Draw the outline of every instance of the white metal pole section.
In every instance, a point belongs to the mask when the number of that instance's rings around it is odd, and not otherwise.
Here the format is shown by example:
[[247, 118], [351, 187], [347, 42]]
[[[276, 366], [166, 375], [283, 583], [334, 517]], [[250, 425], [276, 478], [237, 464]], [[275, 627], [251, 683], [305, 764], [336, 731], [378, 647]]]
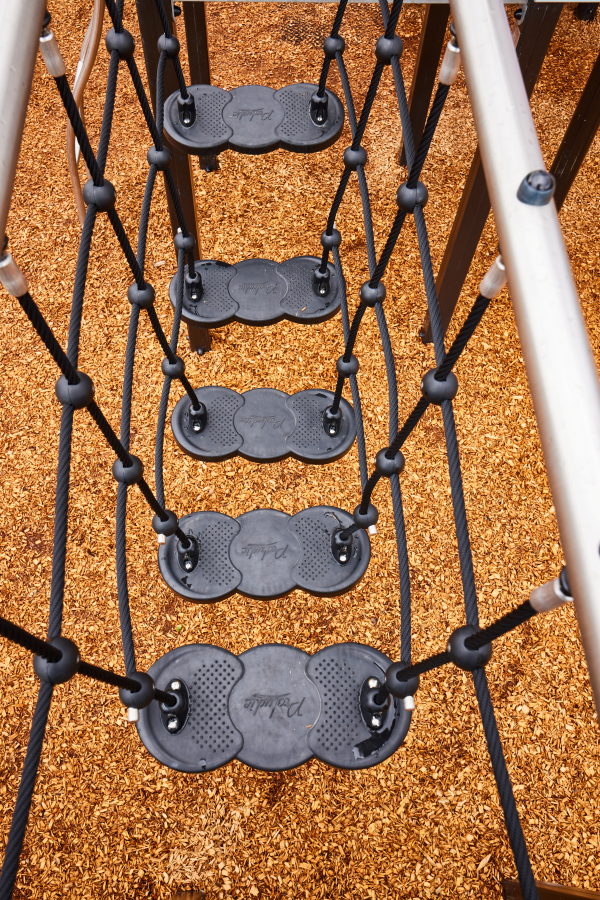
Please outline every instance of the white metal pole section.
[[0, 5], [0, 219], [0, 252], [2, 247], [13, 188], [39, 40], [43, 22], [46, 0], [1, 0]]
[[502, 0], [450, 0], [490, 198], [505, 266], [568, 571], [597, 710], [600, 712], [600, 389], [598, 375], [553, 200], [542, 206], [527, 205], [516, 198], [519, 186], [528, 173], [545, 168]]

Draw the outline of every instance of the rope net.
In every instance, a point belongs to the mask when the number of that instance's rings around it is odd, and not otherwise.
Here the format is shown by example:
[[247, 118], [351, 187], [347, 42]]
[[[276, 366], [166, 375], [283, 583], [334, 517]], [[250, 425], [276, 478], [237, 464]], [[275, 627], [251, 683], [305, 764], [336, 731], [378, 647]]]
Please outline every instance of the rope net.
[[[195, 277], [194, 246], [165, 156], [163, 134], [165, 69], [174, 65], [183, 106], [189, 96], [162, 0], [156, 0], [164, 32], [157, 71], [156, 114], [154, 118], [133, 54], [133, 41], [123, 25], [123, 0], [105, 0], [113, 27], [107, 38], [110, 59], [101, 130], [96, 153], [92, 148], [65, 73], [51, 72], [91, 177], [83, 190], [87, 206], [79, 246], [66, 353], [60, 345], [17, 269], [14, 281], [25, 289], [12, 291], [61, 373], [56, 393], [62, 402], [54, 525], [53, 559], [47, 641], [0, 617], [0, 635], [35, 654], [35, 669], [41, 680], [27, 751], [0, 879], [0, 900], [11, 898], [28, 819], [54, 686], [78, 674], [118, 688], [125, 705], [133, 709], [157, 701], [169, 708], [175, 701], [170, 693], [157, 690], [148, 675], [137, 671], [129, 602], [125, 524], [129, 488], [137, 484], [153, 514], [153, 526], [160, 539], [175, 533], [185, 551], [194, 541], [180, 530], [176, 515], [166, 507], [163, 468], [163, 448], [168, 404], [173, 378], [180, 381], [195, 411], [200, 406], [177, 352], [183, 306], [186, 259], [189, 279]], [[441, 408], [461, 573], [467, 632], [463, 647], [479, 659], [470, 669], [510, 842], [525, 900], [535, 900], [538, 896], [500, 740], [484, 667], [490, 643], [537, 613], [529, 600], [481, 632], [453, 406], [453, 369], [489, 305], [504, 284], [502, 261], [485, 281], [450, 349], [445, 348], [429, 245], [426, 217], [427, 190], [419, 179], [458, 68], [459, 50], [454, 39], [448, 48], [423, 134], [415, 147], [401, 63], [402, 43], [396, 33], [403, 0], [380, 1], [384, 32], [376, 47], [376, 62], [362, 109], [357, 113], [343, 56], [343, 39], [338, 37], [348, 0], [340, 0], [329, 39], [317, 93], [323, 99], [331, 63], [335, 63], [340, 76], [352, 138], [322, 238], [321, 275], [327, 276], [330, 251], [342, 294], [343, 362], [349, 365], [361, 324], [369, 315], [376, 318], [384, 354], [389, 396], [389, 444], [379, 453], [375, 470], [369, 471], [357, 373], [339, 365], [331, 416], [335, 417], [348, 379], [355, 414], [361, 490], [352, 524], [341, 537], [348, 542], [357, 530], [374, 526], [378, 515], [371, 501], [390, 483], [399, 567], [401, 659], [387, 679], [388, 688], [405, 699], [417, 689], [419, 675], [456, 660], [451, 645], [429, 658], [413, 665], [411, 653], [411, 582], [400, 475], [405, 462], [400, 451], [432, 402]], [[75, 410], [85, 408], [117, 457], [112, 471], [118, 483], [116, 518], [116, 567], [125, 677], [81, 660], [76, 646], [62, 635], [72, 434]], [[120, 435], [105, 418], [90, 379], [78, 370], [79, 340], [91, 244], [97, 217], [106, 213], [133, 280], [128, 292], [131, 308], [123, 380]], [[422, 394], [404, 423], [399, 422], [396, 366], [386, 318], [383, 278], [406, 219], [414, 216], [437, 367], [423, 379]], [[370, 200], [365, 170], [366, 154], [361, 144], [385, 66], [392, 71], [409, 175], [397, 194], [398, 210], [379, 258], [376, 253]], [[105, 175], [118, 78], [129, 76], [153, 141], [135, 251], [119, 216], [114, 188]], [[154, 493], [145, 479], [143, 463], [129, 451], [136, 340], [142, 316], [147, 315], [165, 360], [156, 439]], [[150, 211], [158, 172], [162, 171], [178, 218], [176, 303], [170, 339], [165, 334], [154, 306], [154, 290], [144, 277]], [[369, 272], [352, 318], [348, 307], [336, 219], [350, 180], [357, 177], [363, 211]]]

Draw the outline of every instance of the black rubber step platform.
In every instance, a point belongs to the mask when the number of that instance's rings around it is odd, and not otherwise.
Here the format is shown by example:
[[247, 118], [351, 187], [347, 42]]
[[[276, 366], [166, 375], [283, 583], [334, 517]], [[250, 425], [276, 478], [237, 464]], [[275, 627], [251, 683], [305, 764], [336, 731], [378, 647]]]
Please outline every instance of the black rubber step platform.
[[309, 389], [290, 395], [278, 390], [262, 388], [251, 390], [240, 394], [225, 387], [207, 386], [194, 391], [206, 410], [206, 421], [201, 425], [192, 419], [190, 399], [186, 393], [173, 409], [171, 425], [176, 442], [186, 454], [203, 461], [218, 461], [230, 458], [236, 454], [257, 462], [274, 462], [290, 456], [308, 464], [324, 464], [337, 460], [347, 453], [355, 440], [356, 430], [353, 407], [342, 398], [340, 405], [342, 420], [337, 434], [332, 436], [327, 432], [323, 416], [326, 409], [333, 405], [334, 393], [325, 390]]
[[331, 506], [316, 506], [292, 515], [272, 509], [257, 509], [233, 518], [218, 512], [197, 512], [181, 518], [179, 524], [184, 533], [193, 537], [198, 549], [192, 559], [182, 549], [176, 535], [171, 535], [159, 548], [158, 559], [161, 575], [169, 587], [181, 597], [197, 602], [213, 602], [224, 599], [236, 591], [256, 599], [269, 600], [284, 596], [296, 588], [318, 596], [336, 596], [347, 592], [362, 578], [369, 564], [371, 548], [367, 533], [361, 529], [354, 534], [344, 563], [338, 562], [332, 547], [332, 536], [353, 524], [353, 517], [347, 512]]
[[164, 129], [170, 142], [184, 152], [194, 155], [217, 154], [228, 149], [251, 155], [263, 154], [280, 148], [299, 153], [309, 153], [321, 151], [332, 145], [340, 135], [344, 121], [344, 108], [337, 96], [327, 89], [327, 115], [323, 124], [317, 124], [311, 113], [311, 99], [318, 85], [298, 83], [277, 90], [262, 86], [242, 86], [229, 91], [210, 85], [193, 85], [187, 89], [195, 103], [195, 119], [188, 127], [181, 123], [178, 103], [179, 91], [166, 98], [164, 109]]
[[369, 768], [389, 758], [406, 738], [412, 715], [402, 701], [391, 697], [378, 698], [377, 711], [373, 711], [373, 694], [378, 694], [391, 661], [378, 650], [358, 643], [335, 644], [311, 656], [298, 648], [280, 644], [266, 644], [249, 649], [238, 657], [225, 650], [208, 644], [189, 645], [170, 651], [148, 670], [158, 688], [176, 693], [179, 706], [170, 710], [153, 703], [139, 712], [138, 733], [145, 747], [162, 764], [179, 771], [194, 773], [214, 770], [236, 759], [263, 772], [293, 769], [314, 757], [336, 768], [355, 769]]
[[[218, 261], [206, 260], [195, 264], [195, 270], [200, 276], [202, 288], [196, 287], [193, 293], [187, 282], [184, 288], [182, 318], [186, 323], [205, 328], [221, 327], [235, 320], [247, 325], [267, 326], [285, 319], [301, 324], [316, 324], [332, 318], [340, 309], [341, 297], [334, 268], [329, 264], [329, 292], [325, 295], [319, 294], [313, 286], [312, 277], [321, 260], [313, 256], [301, 256], [279, 263], [265, 259], [249, 259], [233, 265]], [[169, 294], [172, 305], [176, 307], [177, 275], [170, 282]]]

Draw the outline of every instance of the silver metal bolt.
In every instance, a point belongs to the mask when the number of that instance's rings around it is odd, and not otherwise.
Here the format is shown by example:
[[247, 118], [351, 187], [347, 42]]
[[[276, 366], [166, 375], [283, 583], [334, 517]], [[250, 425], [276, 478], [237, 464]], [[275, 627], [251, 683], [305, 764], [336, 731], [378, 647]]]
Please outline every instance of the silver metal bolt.
[[377, 678], [373, 677], [368, 679], [368, 687], [372, 689], [380, 687], [380, 682]]
[[179, 690], [181, 687], [181, 682], [177, 680], [173, 681], [172, 681], [170, 686], [172, 690]]
[[371, 723], [372, 727], [379, 728], [381, 725], [381, 718], [378, 716], [373, 716], [371, 720]]
[[176, 716], [169, 716], [167, 723], [167, 729], [172, 732], [177, 730], [178, 726], [178, 721]]

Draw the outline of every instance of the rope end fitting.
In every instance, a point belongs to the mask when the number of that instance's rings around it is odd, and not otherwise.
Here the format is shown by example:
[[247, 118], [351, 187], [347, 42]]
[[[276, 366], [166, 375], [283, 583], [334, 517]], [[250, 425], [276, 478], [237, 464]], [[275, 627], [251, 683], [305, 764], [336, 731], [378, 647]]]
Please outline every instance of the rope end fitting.
[[498, 255], [482, 280], [479, 286], [479, 293], [484, 297], [491, 300], [498, 296], [506, 284], [507, 279], [506, 270], [501, 255]]
[[566, 567], [563, 567], [559, 577], [548, 582], [534, 589], [529, 596], [529, 600], [530, 604], [536, 612], [547, 612], [559, 608], [564, 605], [573, 601], [567, 577]]
[[23, 274], [9, 252], [5, 251], [0, 258], [0, 281], [10, 295], [17, 298], [27, 294], [28, 290], [28, 284]]
[[47, 70], [50, 76], [54, 78], [60, 78], [66, 74], [66, 67], [58, 46], [54, 33], [46, 28], [44, 28], [40, 37], [39, 42], [40, 51]]

